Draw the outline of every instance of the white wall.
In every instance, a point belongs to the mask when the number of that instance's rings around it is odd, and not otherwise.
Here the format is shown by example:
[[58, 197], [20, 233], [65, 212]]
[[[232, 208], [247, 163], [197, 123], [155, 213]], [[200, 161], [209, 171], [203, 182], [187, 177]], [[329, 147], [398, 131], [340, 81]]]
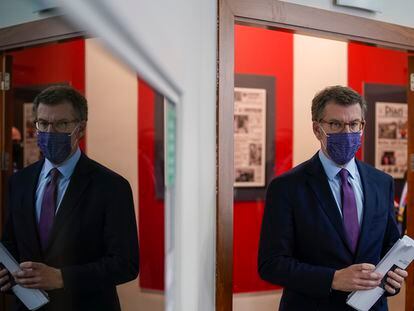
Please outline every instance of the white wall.
[[[113, 0], [91, 1], [74, 0], [60, 2], [76, 20], [88, 30], [102, 38], [112, 49], [132, 66], [141, 76], [177, 102], [177, 152], [176, 195], [174, 217], [174, 266], [167, 269], [175, 276], [170, 304], [178, 311], [215, 310], [215, 261], [216, 157], [216, 27], [217, 1], [203, 0], [181, 0], [160, 2], [149, 0]], [[126, 104], [121, 101], [119, 111]]]
[[363, 17], [385, 22], [401, 25], [409, 27], [414, 27], [414, 21], [413, 17], [414, 7], [414, 1], [410, 0], [377, 0], [377, 2], [381, 2], [383, 10], [375, 13], [358, 9], [345, 7], [341, 7], [334, 5], [335, 0], [281, 0], [283, 1], [327, 10]]
[[[102, 47], [98, 39], [86, 39], [85, 44], [85, 73], [86, 95], [89, 106], [89, 118], [87, 132], [87, 150], [88, 156], [124, 176], [130, 183], [132, 188], [136, 212], [138, 216], [138, 197], [139, 193], [138, 176], [137, 136], [138, 124], [138, 86], [137, 75], [130, 69], [122, 64], [104, 49]], [[118, 287], [118, 292], [123, 311], [136, 311], [143, 310], [160, 311], [164, 310], [164, 297], [162, 293], [143, 291], [139, 288], [138, 279]]]
[[347, 73], [348, 69], [347, 50], [347, 43], [345, 42], [294, 34], [294, 49], [293, 112], [293, 166], [297, 165], [313, 156], [320, 147], [320, 144], [313, 134], [312, 130], [311, 111], [311, 105], [312, 99], [319, 90], [331, 85], [347, 85]]

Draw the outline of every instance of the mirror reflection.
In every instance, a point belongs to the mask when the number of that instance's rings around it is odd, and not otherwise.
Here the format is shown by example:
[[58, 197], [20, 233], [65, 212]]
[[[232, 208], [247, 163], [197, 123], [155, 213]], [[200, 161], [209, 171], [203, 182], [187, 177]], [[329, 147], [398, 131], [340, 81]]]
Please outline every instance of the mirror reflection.
[[[1, 239], [18, 262], [35, 262], [41, 265], [20, 268], [24, 272], [16, 280], [20, 285], [45, 290], [49, 296], [49, 305], [58, 310], [164, 310], [164, 194], [165, 190], [164, 157], [164, 98], [126, 66], [104, 49], [97, 38], [79, 38], [6, 51], [11, 71], [11, 89], [6, 102], [8, 109], [6, 124], [9, 133], [10, 159], [14, 175], [9, 203], [12, 219]], [[37, 283], [33, 275], [41, 273], [46, 266], [51, 269], [44, 275], [54, 280], [44, 284]], [[42, 201], [47, 201], [54, 206], [54, 215], [46, 219]], [[15, 302], [12, 295], [4, 295], [4, 310], [10, 310]], [[87, 113], [72, 102], [82, 102], [83, 96], [87, 101]], [[53, 182], [49, 171], [55, 167], [59, 170], [57, 182]], [[43, 220], [47, 228], [42, 245]], [[16, 211], [16, 204], [25, 208], [25, 212]], [[44, 191], [55, 184], [50, 196]], [[6, 193], [6, 184], [2, 184], [1, 192]], [[138, 235], [139, 239], [139, 261], [138, 256]], [[66, 175], [66, 165], [70, 172]]]

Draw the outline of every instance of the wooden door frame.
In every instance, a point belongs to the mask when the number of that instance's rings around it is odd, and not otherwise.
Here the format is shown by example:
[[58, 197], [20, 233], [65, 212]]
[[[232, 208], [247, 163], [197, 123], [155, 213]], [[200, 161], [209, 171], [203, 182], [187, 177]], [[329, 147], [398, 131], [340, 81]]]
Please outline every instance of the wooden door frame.
[[[407, 234], [412, 237], [414, 237], [414, 139], [412, 139], [414, 136], [414, 90], [409, 87], [407, 89], [408, 115], [408, 134], [411, 139], [408, 140], [408, 156], [407, 178], [408, 182], [407, 203]], [[407, 286], [406, 297], [406, 311], [414, 311], [414, 268], [412, 264], [409, 275], [406, 281]], [[410, 84], [410, 75], [414, 75], [414, 53], [410, 53], [408, 57], [408, 84]]]
[[[414, 51], [414, 28], [405, 27], [355, 16], [274, 0], [218, 0], [218, 13], [217, 84], [217, 188], [216, 245], [216, 311], [232, 311], [233, 243], [233, 127], [233, 116], [234, 62], [234, 27], [235, 23], [249, 24], [266, 28], [280, 28], [289, 30], [293, 32], [348, 41], [356, 41], [408, 51]], [[414, 296], [413, 267], [410, 268], [410, 278], [407, 282], [407, 296]], [[413, 226], [414, 218], [413, 212], [408, 208], [409, 233], [414, 234]], [[406, 299], [406, 310], [413, 311], [414, 307], [413, 299]], [[414, 204], [412, 184], [414, 178], [411, 173], [409, 192], [412, 204]], [[414, 119], [410, 118], [409, 137], [414, 137]], [[410, 93], [411, 103], [411, 114], [414, 114], [412, 106], [414, 98]], [[413, 145], [410, 154], [414, 153]]]
[[[12, 173], [13, 169], [12, 164], [12, 140], [11, 138], [12, 128], [5, 125], [11, 124], [12, 111], [12, 107], [5, 104], [11, 102], [12, 98], [10, 90], [0, 90], [0, 150], [0, 161], [4, 161], [0, 166], [0, 190], [5, 189], [9, 177]], [[10, 56], [4, 55], [4, 53], [0, 52], [0, 72], [3, 76], [6, 73], [11, 74], [11, 70], [12, 65]], [[5, 195], [0, 195], [0, 232], [2, 232], [4, 221], [5, 223], [5, 212], [2, 207], [6, 204]], [[11, 84], [11, 75], [9, 77]], [[1, 157], [5, 157], [3, 160]]]
[[10, 50], [11, 49], [53, 42], [79, 37], [85, 37], [86, 32], [78, 26], [71, 23], [63, 16], [55, 16], [47, 18], [3, 28], [0, 29], [0, 51]]

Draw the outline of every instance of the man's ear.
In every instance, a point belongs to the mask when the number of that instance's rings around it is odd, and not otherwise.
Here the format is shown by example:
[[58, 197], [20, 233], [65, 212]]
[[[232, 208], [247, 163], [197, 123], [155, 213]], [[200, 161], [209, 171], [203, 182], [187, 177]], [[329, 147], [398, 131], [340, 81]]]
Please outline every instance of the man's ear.
[[86, 121], [81, 121], [80, 125], [79, 126], [79, 133], [81, 139], [85, 134], [86, 128]]
[[315, 121], [313, 121], [312, 126], [314, 134], [318, 140], [321, 140], [322, 138], [322, 134], [323, 136], [319, 123]]

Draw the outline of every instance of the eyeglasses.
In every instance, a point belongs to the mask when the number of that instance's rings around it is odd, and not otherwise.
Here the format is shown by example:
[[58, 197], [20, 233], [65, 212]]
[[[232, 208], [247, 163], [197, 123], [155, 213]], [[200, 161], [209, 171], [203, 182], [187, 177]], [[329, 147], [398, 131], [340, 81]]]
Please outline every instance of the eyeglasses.
[[349, 122], [343, 122], [335, 120], [331, 121], [320, 120], [319, 123], [324, 123], [328, 125], [328, 127], [332, 133], [338, 133], [344, 131], [346, 125], [348, 125], [349, 129], [350, 132], [354, 133], [359, 132], [364, 128], [365, 122], [366, 121], [356, 120]]
[[53, 129], [57, 132], [63, 133], [67, 132], [71, 132], [72, 128], [71, 129], [71, 124], [75, 123], [79, 123], [79, 120], [73, 120], [69, 121], [65, 120], [61, 120], [54, 122], [49, 122], [45, 120], [37, 120], [34, 122], [37, 130], [44, 132], [48, 131], [49, 125], [51, 125]]

